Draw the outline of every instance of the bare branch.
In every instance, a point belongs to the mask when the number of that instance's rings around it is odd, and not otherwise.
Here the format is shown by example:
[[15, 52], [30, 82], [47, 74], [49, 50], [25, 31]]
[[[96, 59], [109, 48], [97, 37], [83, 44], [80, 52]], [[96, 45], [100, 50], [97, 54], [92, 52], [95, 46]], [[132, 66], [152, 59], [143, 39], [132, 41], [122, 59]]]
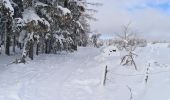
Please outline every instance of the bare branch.
[[133, 95], [132, 90], [128, 85], [127, 87], [130, 92], [130, 99], [128, 100], [132, 100], [133, 99]]
[[121, 63], [123, 66], [126, 65], [132, 65], [136, 68], [134, 69], [137, 70], [137, 66], [134, 59], [135, 58], [133, 57], [138, 55], [132, 52], [136, 49], [137, 45], [136, 47], [136, 41], [135, 36], [136, 38], [135, 32], [130, 30], [130, 27], [131, 23], [130, 21], [127, 25], [123, 25], [122, 28], [122, 34], [115, 33], [115, 35], [121, 39], [119, 45], [128, 52], [128, 54], [122, 57], [120, 65]]

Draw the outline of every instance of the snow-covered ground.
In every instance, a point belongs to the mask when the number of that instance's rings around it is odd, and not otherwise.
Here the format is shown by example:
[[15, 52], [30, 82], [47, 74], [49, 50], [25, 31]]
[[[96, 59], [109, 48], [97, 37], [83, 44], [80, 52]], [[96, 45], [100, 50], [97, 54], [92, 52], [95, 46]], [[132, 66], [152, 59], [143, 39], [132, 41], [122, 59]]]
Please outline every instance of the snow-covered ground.
[[[143, 48], [139, 48], [135, 51], [138, 56], [135, 60], [138, 68], [137, 72], [133, 66], [120, 66], [120, 59], [124, 53], [120, 51], [113, 52], [114, 46], [103, 48], [79, 48], [77, 52], [69, 54], [47, 55], [41, 55], [37, 57], [33, 61], [29, 61], [25, 64], [8, 64], [15, 60], [16, 56], [8, 57], [0, 55], [0, 100], [170, 100], [170, 61], [169, 63], [170, 55], [170, 48], [168, 48], [168, 44], [148, 44], [148, 46]], [[107, 78], [105, 87], [102, 85], [104, 74], [105, 66], [108, 66], [108, 71]], [[145, 81], [146, 75], [146, 70], [150, 64], [147, 84]]]

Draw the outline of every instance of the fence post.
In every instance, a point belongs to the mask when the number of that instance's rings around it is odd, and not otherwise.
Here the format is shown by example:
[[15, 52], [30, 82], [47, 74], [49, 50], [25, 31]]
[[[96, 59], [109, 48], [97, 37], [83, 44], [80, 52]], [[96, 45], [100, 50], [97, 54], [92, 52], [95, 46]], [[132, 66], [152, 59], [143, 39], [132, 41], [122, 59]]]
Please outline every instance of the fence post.
[[106, 64], [104, 75], [103, 86], [105, 86], [107, 78], [108, 68]]

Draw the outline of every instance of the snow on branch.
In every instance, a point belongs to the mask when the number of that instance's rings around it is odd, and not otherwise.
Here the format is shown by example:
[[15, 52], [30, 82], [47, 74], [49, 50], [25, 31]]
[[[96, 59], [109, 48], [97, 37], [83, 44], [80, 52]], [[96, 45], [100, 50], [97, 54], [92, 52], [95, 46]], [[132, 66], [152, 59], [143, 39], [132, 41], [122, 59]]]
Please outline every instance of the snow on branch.
[[70, 10], [61, 6], [58, 6], [58, 9], [63, 12], [61, 13], [64, 15], [70, 14], [72, 12]]
[[40, 6], [44, 7], [48, 6], [48, 5], [41, 2], [36, 2], [35, 5], [35, 7]]
[[10, 14], [10, 16], [13, 16], [14, 14], [14, 8], [12, 6], [11, 2], [8, 0], [2, 0], [4, 7], [9, 10]]
[[77, 23], [79, 28], [83, 30], [85, 30], [83, 26], [80, 22], [81, 21], [76, 21], [76, 23]]
[[50, 23], [46, 20], [43, 18], [41, 18], [38, 16], [33, 8], [27, 8], [29, 9], [25, 9], [23, 13], [23, 20], [26, 24], [27, 23], [34, 21], [37, 26], [39, 23], [39, 22], [47, 26], [48, 26], [48, 29], [50, 27]]

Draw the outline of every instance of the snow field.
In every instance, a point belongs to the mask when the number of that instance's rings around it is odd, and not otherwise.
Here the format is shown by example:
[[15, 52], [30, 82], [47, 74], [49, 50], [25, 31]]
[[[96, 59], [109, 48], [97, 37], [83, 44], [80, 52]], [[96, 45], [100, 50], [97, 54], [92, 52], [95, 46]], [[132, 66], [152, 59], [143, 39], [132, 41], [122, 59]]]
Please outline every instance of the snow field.
[[[170, 92], [170, 65], [169, 60], [170, 48], [167, 48], [168, 44], [147, 44], [149, 45], [146, 47], [139, 48], [134, 52], [139, 55], [135, 59], [138, 68], [137, 72], [133, 66], [120, 66], [120, 58], [127, 53], [123, 51], [112, 52], [112, 50], [116, 48], [113, 46], [97, 49], [98, 48], [79, 48], [77, 52], [69, 54], [62, 53], [57, 55], [42, 55], [38, 56], [34, 61], [30, 61], [26, 64], [20, 64], [16, 65], [14, 64], [6, 66], [17, 57], [16, 56], [8, 57], [1, 55], [0, 58], [0, 100], [131, 100], [170, 100], [169, 90]], [[105, 87], [102, 85], [104, 73], [105, 66], [108, 66], [108, 71], [107, 78]], [[146, 75], [146, 70], [150, 64], [148, 78], [147, 84], [145, 81]]]

